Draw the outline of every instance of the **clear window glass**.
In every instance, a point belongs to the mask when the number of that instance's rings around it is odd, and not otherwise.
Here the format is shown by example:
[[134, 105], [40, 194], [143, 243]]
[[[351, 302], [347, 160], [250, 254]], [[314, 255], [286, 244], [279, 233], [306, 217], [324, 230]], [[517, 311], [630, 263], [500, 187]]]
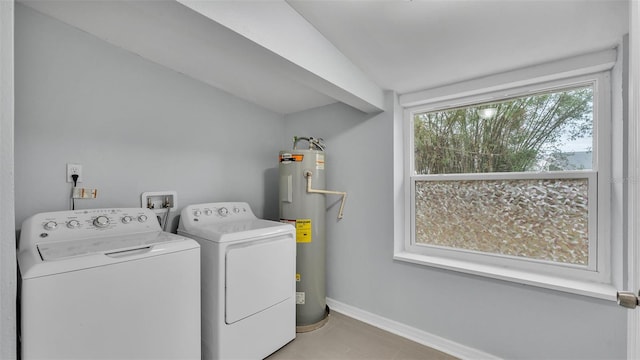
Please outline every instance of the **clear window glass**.
[[525, 96], [496, 102], [414, 114], [413, 120], [414, 152], [414, 174], [439, 174], [555, 171], [592, 169], [593, 123], [593, 86], [588, 85]]

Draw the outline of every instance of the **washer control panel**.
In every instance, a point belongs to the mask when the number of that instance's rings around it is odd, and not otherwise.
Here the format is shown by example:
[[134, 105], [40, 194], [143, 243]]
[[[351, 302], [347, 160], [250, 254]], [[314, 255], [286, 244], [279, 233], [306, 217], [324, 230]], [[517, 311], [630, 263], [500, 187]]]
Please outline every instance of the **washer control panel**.
[[160, 225], [155, 219], [155, 215], [151, 210], [143, 208], [114, 208], [112, 209], [90, 209], [41, 213], [33, 216], [23, 222], [20, 239], [21, 245], [23, 241], [50, 241], [67, 240], [101, 236], [111, 236], [150, 231], [161, 231]]
[[181, 221], [191, 221], [199, 223], [219, 223], [235, 221], [256, 219], [256, 217], [247, 203], [243, 202], [217, 202], [219, 203], [196, 204], [187, 206], [182, 210], [181, 217]]

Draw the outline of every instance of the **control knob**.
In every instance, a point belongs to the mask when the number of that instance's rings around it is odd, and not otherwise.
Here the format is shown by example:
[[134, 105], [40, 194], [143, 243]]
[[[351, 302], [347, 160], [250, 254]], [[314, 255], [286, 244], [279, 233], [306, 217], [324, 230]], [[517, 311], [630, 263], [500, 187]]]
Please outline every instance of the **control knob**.
[[121, 223], [127, 224], [129, 223], [133, 220], [131, 216], [124, 216], [121, 221], [123, 222]]
[[71, 221], [67, 222], [67, 227], [71, 229], [78, 228], [80, 226], [80, 222], [77, 220], [69, 220]]
[[102, 215], [93, 220], [93, 224], [97, 227], [103, 228], [109, 225], [109, 218], [106, 216]]
[[218, 209], [218, 214], [223, 217], [228, 215], [229, 214], [229, 210], [225, 207], [221, 207], [223, 208]]
[[147, 221], [148, 217], [145, 215], [139, 215], [138, 217], [138, 221], [142, 223]]
[[194, 216], [198, 217], [202, 214], [200, 210], [195, 210], [193, 214], [194, 214]]
[[205, 211], [205, 215], [209, 216], [212, 215], [213, 211], [210, 209], [206, 209]]
[[44, 224], [44, 229], [47, 230], [53, 230], [57, 228], [57, 223], [54, 221], [50, 221]]

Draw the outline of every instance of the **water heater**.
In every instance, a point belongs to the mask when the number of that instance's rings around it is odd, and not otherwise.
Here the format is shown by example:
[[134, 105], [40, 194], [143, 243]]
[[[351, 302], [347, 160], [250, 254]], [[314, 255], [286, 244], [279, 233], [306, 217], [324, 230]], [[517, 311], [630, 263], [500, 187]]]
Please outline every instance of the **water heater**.
[[[341, 218], [346, 193], [325, 190], [325, 147], [321, 139], [301, 137], [295, 137], [293, 149], [279, 152], [279, 167], [280, 181], [279, 198], [280, 220], [295, 226], [296, 230], [297, 253], [296, 266], [296, 323], [298, 332], [310, 331], [319, 328], [326, 322], [329, 310], [326, 304], [326, 285], [325, 281], [326, 253], [326, 203], [325, 194], [343, 195], [343, 199], [338, 217]], [[309, 149], [297, 149], [297, 142], [303, 139], [309, 143]]]

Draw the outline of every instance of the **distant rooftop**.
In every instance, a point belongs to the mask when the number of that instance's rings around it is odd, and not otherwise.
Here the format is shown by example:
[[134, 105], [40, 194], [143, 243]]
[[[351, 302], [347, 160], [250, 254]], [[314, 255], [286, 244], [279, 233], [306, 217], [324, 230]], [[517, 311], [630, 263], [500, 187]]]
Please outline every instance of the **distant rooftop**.
[[547, 160], [546, 166], [548, 171], [571, 170], [579, 170], [592, 169], [592, 151], [583, 151], [581, 152], [569, 152], [552, 154]]

